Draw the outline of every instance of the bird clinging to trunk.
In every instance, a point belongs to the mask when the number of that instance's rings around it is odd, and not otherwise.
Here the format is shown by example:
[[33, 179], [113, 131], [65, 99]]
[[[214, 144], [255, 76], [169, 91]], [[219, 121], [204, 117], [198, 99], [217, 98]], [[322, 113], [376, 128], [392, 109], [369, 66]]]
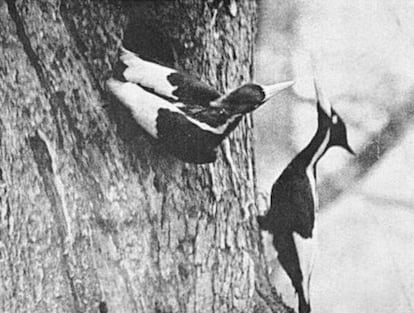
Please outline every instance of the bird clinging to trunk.
[[244, 115], [256, 109], [279, 92], [292, 85], [292, 80], [268, 86], [253, 84], [246, 84], [234, 90], [223, 95], [213, 88], [195, 78], [159, 64], [143, 60], [139, 56], [125, 48], [121, 48], [120, 60], [122, 64], [115, 78], [111, 78], [107, 82], [108, 88], [118, 99], [121, 103], [130, 109], [135, 120], [144, 130], [161, 143], [172, 154], [186, 162], [195, 163], [208, 163], [216, 161], [216, 148], [236, 127]]
[[278, 260], [288, 275], [298, 296], [299, 313], [309, 313], [311, 309], [309, 295], [309, 287], [312, 269], [316, 252], [316, 236], [315, 212], [318, 208], [318, 197], [316, 189], [316, 169], [317, 163], [327, 150], [333, 146], [339, 146], [354, 154], [348, 143], [346, 127], [342, 119], [332, 108], [330, 103], [324, 96], [321, 89], [315, 80], [315, 89], [317, 101], [318, 123], [317, 131], [308, 145], [292, 160], [273, 185], [271, 193], [271, 206], [265, 216], [258, 216], [258, 223], [260, 228], [273, 234], [273, 244], [278, 254]]

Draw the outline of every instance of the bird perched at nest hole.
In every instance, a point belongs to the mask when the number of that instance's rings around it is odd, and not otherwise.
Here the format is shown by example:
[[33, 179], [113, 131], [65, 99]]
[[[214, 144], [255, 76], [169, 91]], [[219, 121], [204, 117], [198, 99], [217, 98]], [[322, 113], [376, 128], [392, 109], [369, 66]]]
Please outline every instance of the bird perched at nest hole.
[[159, 64], [143, 60], [136, 54], [121, 47], [120, 58], [122, 65], [115, 78], [111, 78], [107, 82], [108, 88], [120, 101], [124, 105], [131, 110], [133, 116], [137, 123], [154, 138], [158, 140], [171, 154], [186, 162], [193, 163], [208, 163], [216, 161], [216, 148], [236, 127], [244, 115], [256, 109], [280, 91], [294, 84], [292, 80], [267, 86], [255, 84], [246, 84], [230, 92], [223, 95], [213, 88], [195, 78]]
[[309, 144], [292, 160], [274, 184], [271, 193], [271, 207], [265, 216], [258, 216], [257, 220], [260, 228], [273, 234], [273, 244], [278, 254], [278, 259], [281, 265], [288, 275], [298, 296], [299, 313], [309, 313], [311, 309], [309, 295], [309, 286], [316, 250], [315, 212], [318, 208], [318, 198], [316, 188], [316, 167], [318, 162], [328, 149], [333, 146], [339, 146], [354, 154], [348, 143], [346, 127], [342, 119], [331, 107], [329, 102], [324, 96], [315, 80], [315, 90], [317, 99], [318, 127], [316, 132]]

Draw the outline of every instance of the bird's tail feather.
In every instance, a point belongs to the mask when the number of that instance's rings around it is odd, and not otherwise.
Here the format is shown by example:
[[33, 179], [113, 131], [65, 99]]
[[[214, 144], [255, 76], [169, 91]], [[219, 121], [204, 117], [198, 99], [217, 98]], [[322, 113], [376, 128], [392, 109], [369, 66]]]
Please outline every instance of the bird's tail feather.
[[298, 301], [299, 303], [298, 308], [298, 312], [301, 313], [310, 313], [311, 310], [310, 303], [306, 301], [302, 288], [301, 287], [298, 291]]

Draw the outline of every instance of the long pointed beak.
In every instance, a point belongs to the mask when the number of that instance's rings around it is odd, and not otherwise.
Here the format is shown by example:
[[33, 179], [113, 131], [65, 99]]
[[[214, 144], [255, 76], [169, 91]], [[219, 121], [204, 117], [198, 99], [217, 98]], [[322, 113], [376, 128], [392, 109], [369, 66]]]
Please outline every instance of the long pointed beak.
[[331, 110], [331, 105], [327, 98], [325, 96], [323, 92], [321, 87], [316, 78], [314, 78], [314, 85], [317, 103], [328, 115], [329, 116], [331, 116], [332, 115]]
[[274, 96], [281, 91], [291, 86], [296, 82], [293, 81], [287, 81], [283, 82], [271, 85], [263, 85], [261, 86], [265, 95], [264, 102], [268, 100], [272, 97]]

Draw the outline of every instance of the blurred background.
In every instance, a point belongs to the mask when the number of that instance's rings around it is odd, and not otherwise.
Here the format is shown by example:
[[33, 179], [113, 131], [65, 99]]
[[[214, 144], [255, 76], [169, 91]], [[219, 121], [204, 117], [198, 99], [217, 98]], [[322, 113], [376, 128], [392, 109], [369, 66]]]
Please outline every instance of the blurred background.
[[[272, 184], [291, 159], [309, 142], [316, 129], [316, 113], [312, 78], [315, 72], [332, 104], [348, 125], [349, 143], [358, 154], [355, 158], [339, 148], [332, 148], [318, 164], [318, 186], [321, 208], [318, 214], [320, 252], [315, 266], [311, 284], [312, 307], [314, 313], [371, 312], [414, 312], [414, 52], [414, 1], [406, 0], [311, 0], [261, 0], [255, 66], [255, 80], [260, 83], [268, 83], [295, 78], [296, 85], [254, 113], [258, 188], [263, 194], [268, 195]], [[272, 266], [272, 277], [287, 303], [296, 307], [293, 289], [287, 277], [278, 267], [269, 237], [265, 236], [267, 258]]]

